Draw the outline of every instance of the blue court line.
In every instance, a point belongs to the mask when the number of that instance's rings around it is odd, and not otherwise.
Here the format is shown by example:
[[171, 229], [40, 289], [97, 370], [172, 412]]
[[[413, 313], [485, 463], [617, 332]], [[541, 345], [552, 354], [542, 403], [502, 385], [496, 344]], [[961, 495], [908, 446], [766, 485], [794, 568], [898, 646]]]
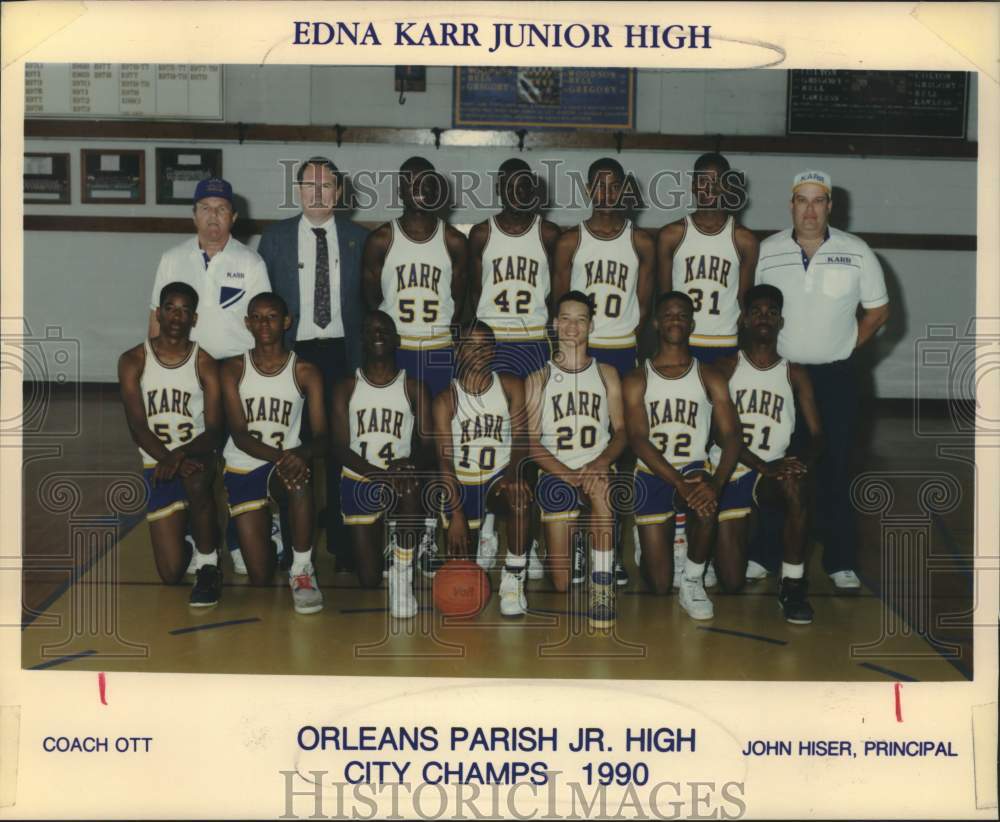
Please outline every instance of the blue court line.
[[887, 675], [895, 680], [913, 682], [921, 681], [914, 677], [868, 662], [861, 662], [859, 666]]
[[788, 641], [745, 632], [708, 626], [698, 626], [699, 630], [707, 631], [744, 638], [751, 639], [777, 645], [787, 645]]
[[97, 650], [89, 650], [52, 659], [29, 667], [28, 670], [42, 670], [58, 666], [82, 658], [91, 656], [97, 654]]
[[[120, 523], [120, 535], [114, 545], [93, 557], [81, 567], [75, 567], [69, 571], [69, 578], [59, 586], [36, 608], [32, 612], [22, 619], [21, 627], [22, 631], [31, 626], [33, 622], [45, 613], [73, 584], [81, 579], [106, 553], [119, 545], [131, 531], [141, 522], [145, 520], [145, 512], [122, 517]], [[24, 564], [22, 560], [22, 574], [24, 570]]]
[[260, 622], [262, 620], [258, 617], [254, 617], [206, 624], [175, 629], [168, 631], [169, 635], [180, 635], [205, 630], [236, 625]]

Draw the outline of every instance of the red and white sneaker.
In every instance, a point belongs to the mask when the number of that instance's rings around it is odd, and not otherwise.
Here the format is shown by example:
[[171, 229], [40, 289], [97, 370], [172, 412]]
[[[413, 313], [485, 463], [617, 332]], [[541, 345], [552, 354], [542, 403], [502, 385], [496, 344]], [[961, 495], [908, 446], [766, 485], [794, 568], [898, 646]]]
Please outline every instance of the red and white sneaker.
[[323, 598], [317, 582], [313, 566], [309, 564], [298, 574], [289, 571], [289, 580], [295, 611], [301, 614], [310, 614], [318, 612], [323, 609]]

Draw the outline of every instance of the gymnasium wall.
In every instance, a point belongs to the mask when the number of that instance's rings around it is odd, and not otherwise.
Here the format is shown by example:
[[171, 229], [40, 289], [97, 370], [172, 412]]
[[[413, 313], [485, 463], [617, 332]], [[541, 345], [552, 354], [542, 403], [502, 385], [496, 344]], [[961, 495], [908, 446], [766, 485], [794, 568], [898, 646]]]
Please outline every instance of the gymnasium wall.
[[[725, 152], [733, 164], [748, 174], [750, 202], [741, 219], [753, 229], [776, 230], [788, 226], [788, 186], [795, 171], [815, 166], [829, 171], [836, 185], [834, 225], [856, 233], [897, 235], [883, 248], [873, 245], [884, 266], [894, 315], [870, 352], [874, 392], [881, 397], [913, 397], [915, 389], [915, 349], [931, 325], [955, 325], [962, 334], [975, 312], [975, 251], [918, 249], [926, 235], [975, 235], [976, 163], [970, 159]], [[109, 231], [27, 230], [25, 234], [25, 315], [32, 334], [43, 337], [47, 328], [60, 328], [63, 337], [80, 340], [82, 381], [114, 381], [117, 354], [143, 337], [152, 281], [160, 254], [189, 234], [159, 232], [144, 233]], [[390, 67], [230, 67], [225, 71], [225, 113], [227, 122], [415, 128], [448, 127], [451, 121], [452, 70], [428, 68], [426, 93], [408, 93], [406, 105], [398, 105]], [[786, 74], [782, 71], [734, 72], [640, 71], [637, 84], [637, 131], [643, 133], [784, 136]], [[518, 151], [509, 147], [388, 145], [346, 142], [341, 146], [306, 142], [218, 141], [201, 145], [222, 148], [224, 172], [242, 199], [240, 214], [254, 221], [282, 218], [296, 212], [281, 208], [286, 188], [280, 161], [327, 153], [346, 171], [393, 169], [414, 153], [429, 157], [442, 172], [471, 171], [486, 174]], [[190, 207], [155, 205], [155, 147], [192, 142], [160, 139], [27, 138], [24, 150], [70, 152], [74, 202], [68, 205], [25, 205], [29, 227], [32, 217], [51, 216], [121, 218], [120, 228], [134, 218], [190, 218]], [[147, 204], [143, 206], [83, 205], [79, 203], [79, 148], [146, 148]], [[699, 151], [625, 150], [618, 159], [644, 184], [664, 169], [689, 170]], [[521, 156], [541, 171], [541, 161], [559, 159], [565, 163], [553, 177], [555, 199], [565, 198], [570, 187], [565, 169], [585, 170], [590, 161], [615, 150], [546, 148], [527, 151]], [[638, 216], [640, 225], [654, 229], [685, 214], [685, 207], [652, 204]], [[948, 370], [941, 368], [920, 377], [921, 398], [948, 397]], [[487, 217], [491, 208], [454, 209], [450, 220], [462, 228]], [[353, 215], [363, 222], [380, 222], [398, 213], [383, 202]], [[548, 217], [563, 225], [581, 221], [589, 212], [582, 207], [549, 212]], [[976, 135], [975, 85], [973, 81], [969, 134]], [[488, 201], [489, 181], [477, 192]]]

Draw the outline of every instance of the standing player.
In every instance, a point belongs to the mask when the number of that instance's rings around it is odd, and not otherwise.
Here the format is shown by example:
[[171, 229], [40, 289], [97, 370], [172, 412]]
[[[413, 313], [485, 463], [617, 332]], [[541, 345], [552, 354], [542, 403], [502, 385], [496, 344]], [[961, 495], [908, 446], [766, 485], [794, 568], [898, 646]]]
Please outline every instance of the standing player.
[[[405, 517], [419, 517], [421, 512], [418, 479], [415, 472], [419, 463], [422, 422], [430, 416], [430, 403], [425, 385], [395, 364], [399, 340], [392, 318], [380, 310], [366, 315], [362, 328], [363, 365], [354, 375], [338, 383], [333, 392], [331, 423], [334, 452], [342, 464], [341, 503], [344, 521], [350, 531], [360, 585], [370, 589], [381, 584], [386, 530], [380, 521], [390, 513]], [[415, 535], [407, 530], [399, 534], [395, 518], [388, 522], [388, 549], [393, 561], [388, 574], [390, 616], [407, 619], [417, 614], [418, 606], [412, 590], [412, 569]]]
[[[648, 233], [634, 225], [626, 216], [629, 197], [625, 189], [626, 173], [618, 162], [610, 158], [602, 158], [590, 165], [588, 172], [588, 191], [592, 204], [591, 218], [561, 235], [556, 247], [553, 281], [553, 299], [557, 300], [570, 289], [588, 294], [594, 303], [594, 327], [588, 353], [600, 362], [614, 367], [620, 380], [636, 366], [637, 335], [648, 317], [654, 287], [655, 243]], [[620, 559], [620, 531], [616, 520], [616, 584], [627, 585], [628, 578]]]
[[[737, 333], [743, 295], [753, 283], [760, 245], [750, 230], [738, 224], [732, 212], [743, 193], [729, 184], [735, 176], [727, 159], [717, 152], [699, 156], [694, 165], [692, 184], [695, 210], [687, 216], [663, 227], [657, 238], [658, 285], [661, 295], [675, 289], [688, 294], [695, 307], [695, 329], [691, 336], [690, 351], [700, 361], [711, 364], [718, 358], [736, 355], [738, 342]], [[685, 514], [677, 514], [675, 553], [680, 560], [686, 553]], [[710, 564], [708, 574], [709, 584], [714, 584], [714, 574]]]
[[[738, 420], [723, 375], [692, 357], [687, 344], [694, 325], [692, 299], [682, 292], [669, 292], [658, 297], [655, 321], [659, 339], [656, 356], [628, 375], [623, 388], [629, 441], [638, 458], [635, 477], [636, 515], [642, 549], [640, 566], [655, 594], [665, 594], [671, 589], [674, 575], [674, 511], [685, 510], [691, 513], [691, 530], [679, 592], [679, 602], [693, 619], [711, 619], [715, 611], [705, 592], [703, 578], [715, 528], [718, 499], [740, 455]], [[707, 448], [712, 428], [722, 447], [715, 474], [709, 474], [706, 467]]]
[[401, 341], [396, 356], [397, 365], [426, 384], [433, 397], [448, 387], [452, 374], [452, 338], [449, 328], [459, 320], [465, 286], [467, 259], [467, 241], [463, 234], [437, 217], [435, 213], [444, 205], [447, 185], [428, 160], [414, 156], [401, 165], [399, 183], [403, 212], [399, 219], [382, 225], [368, 236], [365, 246], [363, 261], [363, 289], [368, 310], [382, 310], [393, 319]]
[[585, 535], [591, 545], [591, 582], [589, 620], [593, 628], [610, 628], [615, 622], [614, 590], [613, 517], [609, 491], [612, 464], [621, 456], [626, 443], [620, 384], [615, 368], [588, 355], [589, 336], [594, 324], [594, 307], [588, 295], [574, 290], [563, 295], [557, 303], [555, 325], [559, 353], [542, 369], [529, 376], [526, 391], [530, 453], [542, 472], [535, 492], [545, 530], [551, 578], [557, 591], [567, 591], [571, 578], [569, 562], [572, 525], [586, 504], [592, 514]]
[[[741, 322], [748, 335], [743, 348], [733, 359], [720, 360], [716, 366], [729, 378], [729, 392], [741, 422], [743, 440], [740, 461], [719, 500], [719, 530], [715, 557], [722, 589], [733, 594], [742, 588], [746, 575], [749, 514], [758, 497], [776, 501], [785, 508], [784, 553], [778, 599], [787, 622], [806, 625], [812, 621], [813, 611], [807, 600], [807, 582], [804, 575], [807, 509], [804, 485], [808, 467], [823, 448], [819, 414], [808, 373], [802, 365], [792, 364], [777, 354], [777, 339], [784, 322], [782, 316], [783, 297], [779, 289], [769, 285], [756, 285], [746, 293]], [[809, 452], [804, 462], [786, 453], [796, 426], [796, 404], [810, 432]], [[718, 448], [713, 448], [711, 460], [718, 460]]]
[[[324, 454], [328, 443], [324, 405], [322, 376], [315, 365], [301, 360], [284, 346], [283, 337], [291, 322], [284, 299], [268, 291], [250, 300], [245, 324], [255, 340], [254, 348], [241, 356], [229, 359], [221, 367], [223, 397], [230, 436], [223, 453], [225, 464], [224, 478], [230, 515], [234, 519], [251, 584], [268, 585], [274, 571], [275, 557], [269, 549], [270, 529], [269, 503], [272, 499], [288, 506], [293, 547], [289, 579], [295, 611], [304, 614], [319, 612], [324, 605], [312, 564], [314, 509], [310, 460]], [[312, 437], [306, 445], [299, 439], [303, 405], [307, 406]]]
[[[537, 177], [523, 159], [511, 158], [499, 167], [497, 190], [502, 206], [502, 212], [471, 228], [469, 236], [470, 275], [469, 302], [476, 310], [476, 318], [493, 328], [497, 341], [493, 368], [498, 374], [511, 373], [522, 379], [542, 367], [552, 357], [547, 328], [550, 312], [548, 300], [551, 288], [551, 263], [559, 235], [559, 227], [539, 215], [539, 190]], [[482, 527], [477, 560], [485, 567], [492, 567], [498, 544], [492, 513], [487, 513]], [[529, 554], [528, 576], [539, 580], [545, 573], [537, 554], [537, 542], [533, 542]]]
[[185, 534], [189, 519], [196, 547], [194, 558], [196, 580], [189, 602], [195, 607], [215, 605], [221, 593], [222, 578], [218, 558], [219, 533], [212, 487], [215, 474], [215, 453], [223, 423], [217, 363], [189, 337], [197, 318], [198, 294], [189, 284], [173, 281], [162, 288], [155, 317], [158, 334], [120, 355], [118, 368], [120, 390], [129, 429], [143, 459], [143, 475], [149, 497], [147, 516], [157, 569], [162, 581], [171, 585], [179, 583], [192, 557], [186, 547]]
[[457, 376], [450, 391], [442, 392], [434, 401], [433, 411], [440, 468], [448, 489], [443, 516], [448, 532], [448, 549], [452, 556], [467, 554], [470, 531], [479, 529], [488, 509], [508, 515], [508, 550], [499, 588], [500, 610], [505, 617], [523, 615], [527, 609], [524, 585], [528, 558], [526, 554], [531, 496], [527, 485], [520, 477], [526, 454], [524, 419], [524, 384], [517, 376], [492, 371], [496, 344], [492, 329], [479, 320], [462, 329], [457, 355]]

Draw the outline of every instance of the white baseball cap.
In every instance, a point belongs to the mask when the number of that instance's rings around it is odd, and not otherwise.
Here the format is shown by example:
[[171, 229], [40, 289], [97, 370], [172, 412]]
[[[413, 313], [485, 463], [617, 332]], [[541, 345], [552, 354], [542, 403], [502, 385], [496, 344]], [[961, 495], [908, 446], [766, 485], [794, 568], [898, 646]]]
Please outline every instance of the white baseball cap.
[[832, 181], [830, 175], [823, 171], [817, 170], [806, 170], [796, 175], [793, 181], [792, 190], [793, 194], [799, 186], [808, 183], [815, 184], [825, 188], [828, 194], [832, 195]]

